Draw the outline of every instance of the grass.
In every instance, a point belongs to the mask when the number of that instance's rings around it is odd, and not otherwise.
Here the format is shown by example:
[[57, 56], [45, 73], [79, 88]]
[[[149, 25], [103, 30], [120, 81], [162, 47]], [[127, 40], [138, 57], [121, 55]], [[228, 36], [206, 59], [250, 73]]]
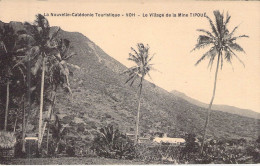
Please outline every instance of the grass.
[[135, 165], [148, 164], [146, 163], [129, 160], [125, 160], [113, 159], [102, 158], [96, 157], [97, 158], [89, 157], [91, 158], [83, 157], [62, 157], [58, 158], [21, 158], [13, 159], [6, 161], [3, 164], [2, 162], [4, 161], [0, 161], [1, 164], [14, 165], [124, 165]]

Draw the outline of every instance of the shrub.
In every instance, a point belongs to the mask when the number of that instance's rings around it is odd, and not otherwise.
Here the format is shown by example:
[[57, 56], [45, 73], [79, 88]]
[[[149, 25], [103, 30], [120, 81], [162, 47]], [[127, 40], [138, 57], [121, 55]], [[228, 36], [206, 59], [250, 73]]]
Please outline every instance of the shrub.
[[183, 147], [177, 146], [168, 145], [154, 144], [138, 144], [136, 148], [136, 159], [138, 159], [145, 162], [163, 162], [180, 163], [180, 156], [182, 148]]
[[15, 133], [10, 132], [0, 131], [0, 148], [3, 149], [13, 148], [15, 146], [16, 142], [16, 138], [14, 134]]
[[135, 154], [135, 150], [133, 144], [133, 142], [124, 135], [120, 133], [118, 129], [114, 129], [113, 125], [109, 125], [105, 127], [100, 129], [98, 133], [93, 142], [91, 149], [94, 150], [97, 155], [102, 157], [111, 158], [116, 158], [133, 159]]
[[259, 135], [257, 140], [255, 141], [258, 143], [260, 143], [260, 135]]
[[184, 148], [182, 149], [181, 154], [181, 159], [184, 160], [192, 160], [196, 158], [197, 156], [198, 151], [199, 153], [199, 145], [196, 141], [196, 137], [195, 134], [187, 134], [185, 138], [186, 144]]
[[75, 148], [72, 144], [72, 146], [67, 146], [66, 150], [66, 154], [70, 157], [76, 156], [75, 155]]

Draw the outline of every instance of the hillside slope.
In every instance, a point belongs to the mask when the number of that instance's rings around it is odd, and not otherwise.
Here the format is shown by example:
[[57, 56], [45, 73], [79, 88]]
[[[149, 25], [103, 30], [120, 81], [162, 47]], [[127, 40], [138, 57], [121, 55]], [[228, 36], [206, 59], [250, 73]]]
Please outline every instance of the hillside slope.
[[[78, 54], [70, 59], [70, 63], [80, 66], [81, 70], [75, 70], [71, 80], [72, 96], [67, 96], [60, 92], [57, 98], [57, 103], [55, 107], [55, 111], [61, 119], [62, 123], [70, 125], [70, 131], [69, 135], [75, 137], [80, 141], [89, 141], [96, 135], [96, 129], [108, 124], [113, 124], [118, 127], [124, 132], [134, 132], [136, 111], [137, 107], [137, 84], [132, 87], [125, 84], [126, 76], [120, 74], [126, 69], [126, 67], [108, 55], [93, 42], [83, 35], [77, 32], [70, 32], [60, 31], [59, 36], [70, 40], [73, 47], [72, 50]], [[172, 94], [161, 88], [154, 85], [145, 80], [143, 88], [143, 94], [141, 108], [140, 127], [141, 135], [150, 134], [156, 131], [167, 132], [170, 136], [180, 137], [187, 133], [194, 133], [201, 136], [206, 116], [206, 109], [192, 104], [181, 98]], [[218, 111], [214, 111], [209, 125], [209, 130], [208, 134], [212, 137], [222, 138], [239, 138], [256, 139], [260, 131], [259, 125], [260, 121], [250, 118]], [[37, 126], [33, 116], [31, 116], [30, 124]], [[36, 132], [37, 127], [33, 127], [31, 132]], [[12, 26], [16, 27], [13, 22]], [[127, 59], [128, 53], [125, 54]], [[20, 28], [20, 22], [18, 28]]]
[[[247, 117], [256, 119], [260, 119], [260, 113], [258, 113], [248, 109], [243, 109], [232, 106], [224, 105], [214, 105], [213, 103], [212, 108], [214, 110], [218, 110], [229, 113], [234, 114], [235, 114]], [[172, 94], [181, 98], [191, 103], [200, 107], [207, 108], [208, 106], [208, 104], [201, 102], [195, 99], [190, 97], [183, 93], [176, 90], [171, 91]]]
[[[116, 123], [124, 131], [129, 132], [134, 130], [135, 119], [137, 104], [137, 86], [130, 87], [124, 84], [127, 77], [119, 74], [127, 68], [105, 53], [102, 49], [97, 46], [86, 37], [79, 33], [71, 33], [62, 31], [61, 36], [71, 40], [74, 50], [78, 55], [72, 58], [71, 63], [81, 66], [81, 71], [75, 71], [72, 84], [73, 92], [73, 100], [66, 102], [60, 101], [60, 112], [74, 114], [75, 117], [83, 119], [85, 124], [95, 124], [95, 127], [99, 127], [109, 123]], [[155, 131], [161, 131], [171, 133], [172, 135], [179, 136], [186, 132], [193, 132], [199, 135], [201, 134], [206, 114], [205, 109], [192, 104], [176, 96], [159, 87], [153, 85], [147, 81], [144, 82], [144, 91], [141, 110], [141, 131], [146, 134]], [[239, 137], [252, 138], [256, 138], [259, 132], [259, 120], [249, 118], [218, 111], [213, 111], [211, 121], [209, 128], [209, 135], [216, 137], [231, 137], [235, 138]]]

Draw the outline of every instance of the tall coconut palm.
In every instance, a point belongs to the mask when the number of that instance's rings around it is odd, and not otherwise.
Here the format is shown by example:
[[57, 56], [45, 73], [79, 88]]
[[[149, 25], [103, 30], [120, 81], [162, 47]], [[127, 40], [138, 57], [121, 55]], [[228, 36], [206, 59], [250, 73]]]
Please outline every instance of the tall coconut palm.
[[50, 26], [48, 21], [43, 15], [39, 14], [37, 15], [33, 25], [29, 24], [30, 23], [25, 23], [27, 30], [27, 31], [31, 37], [32, 35], [33, 41], [32, 46], [30, 50], [29, 52], [28, 50], [29, 58], [31, 61], [35, 61], [34, 65], [31, 70], [32, 74], [36, 75], [41, 68], [41, 81], [40, 100], [39, 121], [39, 129], [38, 138], [39, 136], [38, 145], [39, 150], [41, 146], [42, 126], [43, 105], [44, 87], [44, 86], [46, 67], [46, 63], [50, 55], [49, 53], [52, 48], [51, 42], [57, 33], [51, 34], [50, 30]]
[[141, 43], [138, 43], [137, 46], [137, 51], [133, 48], [131, 48], [131, 49], [133, 53], [129, 53], [129, 58], [127, 59], [135, 63], [135, 66], [134, 66], [130, 68], [126, 71], [123, 73], [127, 73], [129, 76], [126, 82], [126, 83], [130, 82], [130, 86], [132, 86], [136, 79], [140, 78], [139, 88], [138, 99], [138, 107], [137, 112], [136, 123], [135, 138], [134, 142], [135, 146], [138, 142], [139, 131], [139, 127], [140, 111], [141, 105], [141, 97], [142, 93], [143, 81], [146, 75], [147, 75], [151, 78], [149, 74], [150, 70], [153, 69], [151, 62], [151, 61], [153, 58], [153, 56], [150, 57], [149, 50], [149, 45], [145, 46]]
[[[67, 54], [69, 49], [70, 44], [68, 40], [64, 39], [57, 39], [58, 32], [60, 31], [60, 28], [52, 28], [55, 30], [51, 30], [47, 19], [43, 15], [38, 14], [35, 21], [33, 25], [28, 23], [24, 24], [26, 25], [28, 34], [32, 38], [30, 43], [31, 49], [27, 53], [27, 59], [29, 58], [33, 65], [31, 68], [31, 72], [34, 76], [38, 77], [40, 75], [39, 72], [41, 72], [40, 106], [39, 118], [39, 122], [38, 147], [40, 150], [42, 140], [46, 126], [47, 121], [42, 125], [43, 119], [43, 104], [44, 100], [43, 97], [45, 92], [47, 97], [47, 101], [48, 113], [47, 117], [49, 117], [52, 109], [52, 104], [51, 104], [55, 97], [56, 92], [56, 88], [58, 84], [62, 84], [67, 91], [71, 93], [69, 82], [68, 78], [69, 74], [68, 66], [70, 66], [78, 68], [78, 66], [70, 64], [66, 62], [67, 59], [74, 55], [74, 53]], [[48, 97], [50, 93], [51, 99]]]
[[[46, 93], [47, 93], [46, 97], [48, 101], [47, 103], [48, 111], [47, 118], [47, 122], [44, 122], [43, 127], [43, 129], [42, 138], [44, 133], [46, 126], [49, 121], [53, 108], [55, 104], [56, 92], [58, 87], [61, 86], [63, 89], [71, 94], [72, 93], [70, 88], [69, 77], [69, 66], [74, 68], [78, 68], [78, 66], [70, 64], [71, 63], [66, 62], [68, 59], [75, 55], [75, 53], [70, 51], [69, 52], [70, 45], [70, 41], [66, 39], [56, 39], [57, 43], [55, 47], [55, 48], [52, 49], [51, 54], [56, 56], [53, 57], [55, 58], [50, 59], [51, 61], [48, 67], [48, 71], [46, 77], [47, 84]], [[47, 135], [47, 140], [48, 140], [48, 136]], [[49, 129], [48, 127], [48, 131], [49, 133]], [[48, 141], [47, 142], [48, 145]]]
[[211, 109], [214, 99], [215, 95], [217, 80], [219, 68], [223, 69], [222, 68], [224, 59], [225, 60], [229, 63], [232, 64], [232, 58], [234, 57], [245, 66], [241, 59], [239, 58], [235, 52], [235, 51], [239, 52], [243, 52], [245, 53], [244, 49], [237, 43], [236, 44], [236, 40], [241, 38], [248, 37], [247, 35], [234, 36], [235, 31], [237, 30], [238, 26], [237, 26], [231, 31], [228, 30], [227, 26], [230, 20], [231, 16], [227, 13], [225, 19], [224, 17], [224, 13], [221, 14], [218, 10], [217, 10], [213, 12], [215, 17], [215, 25], [213, 22], [208, 16], [206, 17], [210, 23], [211, 29], [212, 32], [202, 29], [198, 29], [198, 31], [204, 33], [198, 37], [197, 43], [192, 51], [198, 49], [203, 48], [207, 46], [211, 46], [210, 50], [205, 53], [197, 62], [195, 65], [197, 65], [203, 60], [206, 58], [210, 58], [209, 59], [208, 67], [212, 68], [213, 63], [216, 56], [217, 56], [217, 64], [215, 74], [215, 78], [212, 98], [211, 98], [207, 111], [207, 115], [204, 128], [202, 143], [200, 152], [203, 153], [203, 149], [206, 135], [209, 121], [210, 117]]

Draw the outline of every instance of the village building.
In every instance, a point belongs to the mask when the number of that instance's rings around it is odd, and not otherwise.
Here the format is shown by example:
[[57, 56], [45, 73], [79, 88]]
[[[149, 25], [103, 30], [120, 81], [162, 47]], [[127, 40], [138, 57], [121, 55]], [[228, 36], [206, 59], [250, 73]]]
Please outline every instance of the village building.
[[164, 137], [156, 137], [153, 139], [153, 143], [157, 143], [162, 144], [162, 143], [174, 145], [184, 145], [186, 141], [184, 140], [186, 139], [180, 138], [175, 138], [167, 137], [167, 136], [166, 132], [163, 136]]

